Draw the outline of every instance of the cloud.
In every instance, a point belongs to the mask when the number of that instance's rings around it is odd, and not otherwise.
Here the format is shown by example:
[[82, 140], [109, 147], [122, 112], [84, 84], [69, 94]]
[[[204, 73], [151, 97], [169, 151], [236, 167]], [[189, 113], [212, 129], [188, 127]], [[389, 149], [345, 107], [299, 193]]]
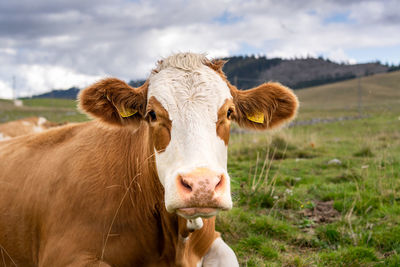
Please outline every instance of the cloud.
[[7, 83], [1, 80], [0, 81], [0, 98], [11, 98], [13, 95], [13, 90], [10, 84]]
[[[28, 86], [34, 88], [69, 88], [75, 86], [87, 86], [96, 81], [105, 77], [103, 76], [94, 76], [82, 74], [78, 73], [73, 70], [58, 66], [48, 65], [21, 65], [19, 71], [21, 73], [25, 73], [24, 77]], [[19, 93], [22, 95], [30, 95], [31, 91], [20, 91]], [[39, 89], [36, 90], [36, 92], [40, 92]]]
[[[125, 80], [145, 78], [153, 67], [158, 59], [180, 51], [207, 52], [212, 57], [222, 57], [238, 54], [265, 54], [269, 57], [277, 56], [287, 58], [310, 55], [328, 57], [334, 60], [353, 62], [367, 57], [353, 57], [357, 49], [396, 47], [400, 45], [398, 30], [400, 23], [400, 5], [398, 1], [344, 1], [321, 1], [317, 0], [303, 1], [216, 0], [193, 1], [177, 0], [155, 1], [101, 0], [77, 1], [19, 0], [21, 1], [0, 1], [0, 97], [10, 97], [10, 82], [13, 75], [17, 77], [17, 88], [20, 95], [46, 91], [56, 88], [67, 88], [73, 85], [83, 87], [102, 76], [116, 76]], [[376, 60], [375, 56], [371, 55], [371, 60]]]

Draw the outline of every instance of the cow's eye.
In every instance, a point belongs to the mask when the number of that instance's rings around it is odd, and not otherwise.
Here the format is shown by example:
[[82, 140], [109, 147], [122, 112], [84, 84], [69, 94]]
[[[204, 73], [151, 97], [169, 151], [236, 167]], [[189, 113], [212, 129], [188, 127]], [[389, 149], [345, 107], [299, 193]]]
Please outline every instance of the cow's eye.
[[227, 113], [227, 117], [229, 120], [233, 111], [232, 110], [232, 109], [228, 109]]
[[148, 112], [150, 113], [148, 113], [150, 117], [151, 122], [152, 121], [155, 121], [157, 118], [156, 113], [152, 110], [150, 111]]

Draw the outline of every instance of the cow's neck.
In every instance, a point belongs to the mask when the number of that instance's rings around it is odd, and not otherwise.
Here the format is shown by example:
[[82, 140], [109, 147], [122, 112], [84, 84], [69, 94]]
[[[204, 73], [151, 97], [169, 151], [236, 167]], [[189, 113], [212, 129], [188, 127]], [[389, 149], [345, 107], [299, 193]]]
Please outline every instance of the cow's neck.
[[154, 210], [164, 206], [164, 190], [158, 178], [155, 165], [154, 150], [148, 125], [146, 123], [142, 123], [140, 128], [129, 137], [127, 147], [128, 149], [127, 174], [125, 183], [129, 184], [132, 189], [130, 192], [130, 197], [136, 200], [135, 203], [145, 203], [141, 210], [142, 214], [144, 212], [150, 214], [152, 214], [156, 211]]
[[[157, 174], [154, 155], [154, 146], [151, 139], [152, 134], [147, 124], [143, 123], [137, 131], [129, 131], [129, 129], [114, 129], [102, 140], [112, 139], [112, 143], [117, 147], [109, 147], [104, 153], [112, 153], [114, 160], [108, 163], [109, 168], [119, 169], [123, 165], [125, 170], [121, 175], [111, 175], [117, 180], [109, 181], [109, 187], [118, 184], [125, 188], [117, 195], [112, 196], [117, 200], [114, 204], [114, 209], [120, 209], [114, 225], [132, 229], [136, 240], [144, 250], [151, 250], [149, 255], [155, 256], [154, 249], [158, 250], [159, 259], [176, 264], [186, 266], [185, 261], [199, 259], [198, 252], [205, 253], [204, 249], [191, 245], [193, 236], [196, 240], [202, 236], [211, 235], [211, 243], [214, 236], [214, 219], [206, 220], [203, 229], [192, 232], [187, 228], [187, 220], [166, 211], [164, 201], [164, 191]], [[147, 235], [136, 235], [138, 230]], [[141, 236], [147, 239], [137, 240]], [[198, 244], [209, 244], [205, 241]], [[212, 232], [205, 234], [204, 230]], [[123, 198], [123, 205], [119, 204]], [[197, 252], [190, 252], [195, 248]]]
[[[168, 258], [177, 253], [181, 253], [185, 242], [191, 233], [187, 228], [187, 220], [180, 217], [175, 214], [171, 214], [166, 211], [164, 201], [164, 190], [159, 180], [156, 169], [154, 153], [154, 145], [152, 142], [152, 134], [147, 124], [143, 123], [137, 131], [130, 134], [126, 133], [122, 133], [125, 144], [128, 161], [126, 162], [127, 172], [124, 183], [130, 188], [129, 192], [129, 196], [126, 200], [133, 203], [140, 203], [140, 205], [128, 205], [127, 208], [131, 208], [132, 218], [137, 222], [138, 220], [155, 229], [149, 229], [149, 231], [156, 231], [158, 234], [158, 247], [161, 258]], [[184, 257], [182, 255], [176, 255], [174, 260]]]

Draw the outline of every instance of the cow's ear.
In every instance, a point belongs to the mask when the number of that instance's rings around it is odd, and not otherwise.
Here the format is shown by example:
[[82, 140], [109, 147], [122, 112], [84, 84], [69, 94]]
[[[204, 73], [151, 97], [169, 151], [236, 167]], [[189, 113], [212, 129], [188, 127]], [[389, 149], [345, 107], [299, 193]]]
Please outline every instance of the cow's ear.
[[265, 83], [253, 89], [241, 91], [232, 86], [230, 86], [235, 106], [235, 112], [232, 117], [241, 127], [263, 130], [276, 127], [291, 120], [295, 117], [299, 105], [297, 98], [290, 89], [278, 83]]
[[78, 97], [80, 109], [86, 113], [107, 123], [115, 125], [129, 125], [138, 126], [140, 122], [144, 117], [146, 109], [147, 97], [148, 82], [137, 88], [133, 88], [123, 81], [115, 78], [105, 78], [81, 91]]

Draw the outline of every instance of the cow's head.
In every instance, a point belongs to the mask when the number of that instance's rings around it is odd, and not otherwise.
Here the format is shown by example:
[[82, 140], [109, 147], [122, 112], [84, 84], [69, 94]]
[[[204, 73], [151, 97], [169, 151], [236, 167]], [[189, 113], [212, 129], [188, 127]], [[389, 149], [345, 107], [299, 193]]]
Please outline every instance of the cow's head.
[[154, 152], [158, 177], [165, 190], [165, 203], [167, 211], [176, 213], [186, 218], [205, 217], [213, 216], [220, 210], [226, 210], [232, 207], [230, 188], [230, 178], [227, 172], [227, 148], [231, 121], [237, 122], [241, 127], [253, 129], [270, 129], [290, 120], [295, 116], [298, 105], [297, 97], [287, 88], [277, 83], [266, 83], [250, 90], [240, 91], [229, 83], [222, 71], [223, 61], [211, 61], [202, 55], [187, 53], [181, 53], [169, 57], [159, 62], [144, 85], [138, 88], [132, 88], [124, 82], [114, 78], [103, 79], [80, 93], [80, 105], [83, 110], [107, 123], [127, 127], [138, 127], [141, 121], [146, 121], [151, 135], [151, 148]]

